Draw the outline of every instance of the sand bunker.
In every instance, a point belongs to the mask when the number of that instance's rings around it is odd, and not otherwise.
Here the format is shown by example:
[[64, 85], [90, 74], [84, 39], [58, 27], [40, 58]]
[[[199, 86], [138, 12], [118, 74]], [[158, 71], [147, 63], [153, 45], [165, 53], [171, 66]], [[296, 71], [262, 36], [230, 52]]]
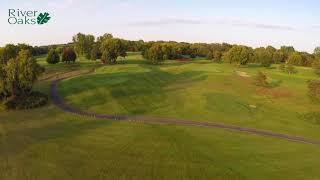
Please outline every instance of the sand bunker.
[[249, 75], [245, 72], [240, 71], [236, 71], [237, 74], [242, 77], [252, 77]]

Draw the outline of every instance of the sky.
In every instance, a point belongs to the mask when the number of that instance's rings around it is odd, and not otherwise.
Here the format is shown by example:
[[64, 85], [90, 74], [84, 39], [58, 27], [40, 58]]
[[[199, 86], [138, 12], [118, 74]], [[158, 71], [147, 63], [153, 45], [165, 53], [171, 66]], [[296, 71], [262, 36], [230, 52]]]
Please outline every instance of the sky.
[[[145, 0], [0, 0], [0, 46], [10, 43], [25, 43], [33, 45], [41, 45], [67, 43], [72, 41], [72, 36], [80, 32], [97, 36], [110, 33], [117, 37], [132, 40], [138, 40], [142, 39], [146, 41], [157, 40], [170, 40], [188, 42], [195, 42], [218, 43], [225, 42], [233, 44], [239, 44], [257, 47], [271, 45], [278, 48], [282, 45], [293, 45], [297, 50], [312, 52], [315, 47], [320, 45], [320, 0], [270, 0], [266, 1], [248, 0]], [[50, 21], [44, 25], [17, 25], [8, 23], [9, 9], [32, 10], [49, 13], [51, 17]]]

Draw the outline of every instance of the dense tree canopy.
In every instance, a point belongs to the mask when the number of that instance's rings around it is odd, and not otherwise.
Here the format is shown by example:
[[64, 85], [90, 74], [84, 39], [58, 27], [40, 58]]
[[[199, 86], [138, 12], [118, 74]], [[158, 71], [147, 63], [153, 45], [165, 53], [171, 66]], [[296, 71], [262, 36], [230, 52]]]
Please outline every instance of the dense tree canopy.
[[299, 54], [301, 53], [295, 52], [294, 52], [290, 54], [287, 60], [287, 64], [295, 65], [299, 65], [303, 63], [303, 59], [301, 55]]
[[54, 49], [51, 49], [48, 54], [47, 59], [46, 59], [49, 64], [55, 64], [59, 62], [60, 61], [60, 57], [58, 52]]
[[79, 33], [73, 37], [74, 48], [78, 55], [81, 56], [86, 56], [90, 60], [91, 50], [95, 42], [95, 37], [92, 35], [87, 35], [80, 33]]
[[316, 47], [314, 51], [314, 55], [318, 58], [320, 58], [320, 47]]
[[102, 53], [101, 61], [104, 63], [112, 64], [116, 63], [117, 58], [120, 56], [125, 57], [127, 51], [126, 46], [123, 40], [115, 38], [106, 38], [102, 43], [100, 49]]
[[34, 83], [37, 79], [40, 74], [45, 70], [39, 66], [29, 50], [20, 50], [16, 58], [12, 58], [1, 68], [0, 73], [1, 78], [0, 81], [0, 94], [7, 96], [17, 96], [26, 95], [30, 93], [32, 89]]
[[253, 58], [253, 62], [261, 64], [264, 67], [270, 67], [273, 62], [273, 51], [274, 53], [273, 49], [269, 48], [270, 49], [265, 48], [261, 47], [263, 48], [258, 48], [254, 50]]
[[253, 54], [253, 52], [252, 48], [240, 45], [235, 45], [237, 46], [233, 46], [229, 51], [225, 53], [223, 59], [231, 64], [232, 63], [234, 63], [238, 65], [244, 65], [248, 63], [251, 59]]
[[159, 44], [155, 43], [157, 44], [154, 44], [145, 52], [144, 57], [148, 60], [153, 64], [158, 64], [164, 61], [165, 59], [165, 47], [164, 49], [163, 45]]
[[294, 47], [290, 46], [281, 46], [280, 51], [284, 53], [284, 54], [287, 58], [290, 54], [295, 52], [295, 51]]
[[0, 60], [1, 64], [6, 64], [8, 60], [9, 60], [16, 57], [19, 51], [19, 50], [18, 46], [16, 46], [12, 44], [7, 44], [6, 46], [0, 49]]
[[91, 50], [90, 55], [90, 59], [92, 60], [96, 60], [100, 58], [100, 51], [98, 46], [96, 45], [98, 44], [94, 44]]

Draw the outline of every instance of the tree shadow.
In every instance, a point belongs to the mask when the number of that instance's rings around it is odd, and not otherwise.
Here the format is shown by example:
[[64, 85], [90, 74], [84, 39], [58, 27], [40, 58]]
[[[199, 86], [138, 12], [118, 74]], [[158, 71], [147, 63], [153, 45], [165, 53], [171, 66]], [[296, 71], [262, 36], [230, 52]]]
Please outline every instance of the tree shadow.
[[240, 67], [251, 68], [259, 68], [263, 67], [259, 64], [252, 63], [248, 64], [240, 66]]

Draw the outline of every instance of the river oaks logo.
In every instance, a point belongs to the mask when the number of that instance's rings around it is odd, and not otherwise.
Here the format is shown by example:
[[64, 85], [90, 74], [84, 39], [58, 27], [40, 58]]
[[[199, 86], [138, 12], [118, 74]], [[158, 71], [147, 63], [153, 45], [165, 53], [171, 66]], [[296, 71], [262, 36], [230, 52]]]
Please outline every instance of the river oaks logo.
[[13, 9], [9, 9], [8, 12], [9, 16], [8, 21], [9, 24], [15, 24], [34, 25], [39, 24], [37, 25], [42, 25], [48, 22], [51, 18], [48, 12], [44, 12], [40, 13], [37, 11], [33, 10], [27, 10]]

